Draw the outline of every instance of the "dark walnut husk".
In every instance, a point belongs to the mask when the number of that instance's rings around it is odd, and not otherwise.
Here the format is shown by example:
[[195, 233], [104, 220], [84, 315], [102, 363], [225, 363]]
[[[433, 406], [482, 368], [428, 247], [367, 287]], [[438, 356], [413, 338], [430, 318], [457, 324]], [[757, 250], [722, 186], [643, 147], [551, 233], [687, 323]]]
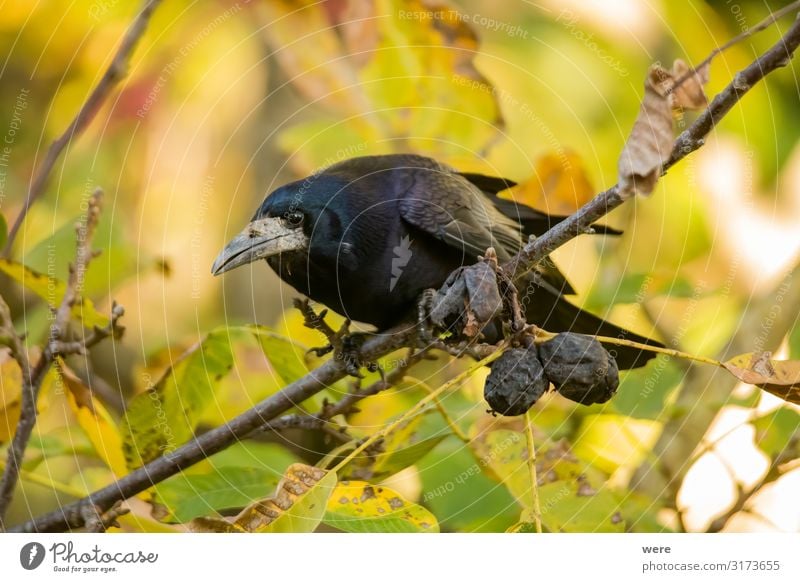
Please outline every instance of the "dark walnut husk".
[[530, 349], [520, 348], [509, 349], [491, 365], [491, 372], [485, 381], [484, 396], [493, 411], [505, 416], [516, 416], [524, 414], [542, 396], [549, 386], [549, 380], [545, 377], [543, 368], [537, 356], [536, 347], [532, 345]]
[[595, 338], [573, 333], [562, 333], [538, 346], [539, 357], [543, 366], [545, 375], [561, 395], [575, 402], [587, 405], [606, 402], [616, 393], [619, 383], [619, 373], [616, 361]]

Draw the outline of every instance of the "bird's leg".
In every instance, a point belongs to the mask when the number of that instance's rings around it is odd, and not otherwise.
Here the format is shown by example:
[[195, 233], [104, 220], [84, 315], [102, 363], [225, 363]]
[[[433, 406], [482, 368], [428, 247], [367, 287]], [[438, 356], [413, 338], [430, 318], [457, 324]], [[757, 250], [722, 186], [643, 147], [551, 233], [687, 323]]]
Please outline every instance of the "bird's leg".
[[430, 315], [436, 293], [436, 291], [430, 288], [423, 291], [417, 304], [417, 338], [419, 347], [423, 349], [429, 346], [435, 342], [436, 338], [434, 338], [430, 323]]
[[384, 374], [378, 363], [362, 361], [360, 353], [363, 342], [369, 334], [363, 333], [350, 333], [350, 326], [351, 322], [348, 318], [339, 329], [335, 330], [324, 320], [327, 310], [322, 310], [318, 315], [310, 305], [307, 299], [295, 298], [294, 303], [295, 307], [303, 313], [305, 326], [321, 332], [329, 340], [326, 346], [310, 348], [309, 351], [320, 357], [334, 351], [334, 357], [344, 363], [346, 371], [349, 375], [359, 379], [363, 377], [359, 371], [362, 367], [371, 372], [378, 372], [383, 379]]
[[310, 348], [308, 352], [313, 352], [316, 356], [321, 357], [340, 347], [342, 343], [342, 338], [346, 336], [349, 332], [350, 321], [346, 320], [342, 327], [338, 330], [334, 330], [324, 319], [328, 311], [324, 308], [318, 315], [310, 305], [307, 299], [294, 298], [293, 305], [303, 314], [305, 326], [320, 332], [327, 338], [328, 342], [326, 346]]

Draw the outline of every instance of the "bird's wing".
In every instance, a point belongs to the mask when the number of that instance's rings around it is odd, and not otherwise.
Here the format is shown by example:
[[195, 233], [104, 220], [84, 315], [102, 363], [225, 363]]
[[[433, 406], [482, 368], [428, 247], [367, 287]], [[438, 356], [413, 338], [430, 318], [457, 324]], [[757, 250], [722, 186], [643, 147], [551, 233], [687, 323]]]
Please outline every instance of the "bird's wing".
[[494, 247], [499, 256], [504, 259], [509, 258], [518, 251], [522, 243], [519, 224], [497, 210], [480, 190], [459, 175], [444, 167], [441, 171], [422, 169], [408, 169], [403, 172], [402, 192], [398, 192], [400, 214], [405, 221], [471, 256], [482, 255], [488, 247]]
[[[524, 233], [539, 236], [568, 217], [548, 214], [523, 204], [518, 203], [513, 200], [498, 197], [497, 194], [518, 184], [508, 179], [473, 173], [459, 173], [463, 177], [483, 191], [500, 212], [518, 222], [522, 227]], [[594, 224], [593, 228], [596, 234], [615, 235], [623, 234], [617, 229], [604, 225]]]
[[[496, 197], [496, 193], [514, 185], [512, 181], [478, 174], [460, 174], [454, 169], [431, 158], [412, 154], [356, 157], [336, 164], [326, 171], [358, 184], [364, 189], [383, 192], [383, 196], [397, 199], [401, 217], [408, 223], [472, 257], [482, 255], [488, 247], [493, 247], [501, 261], [511, 258], [523, 244], [522, 232], [542, 234], [550, 225], [550, 217], [532, 208]], [[539, 270], [543, 278], [554, 288], [565, 294], [574, 294], [574, 290], [549, 257], [540, 263]], [[545, 228], [531, 228], [532, 223], [526, 221], [544, 221]], [[385, 175], [391, 173], [390, 179]]]
[[[427, 172], [421, 175], [415, 175], [400, 199], [400, 215], [409, 223], [429, 233], [450, 245], [473, 256], [482, 255], [489, 246], [494, 247], [501, 261], [507, 260], [517, 252], [523, 243], [520, 225], [512, 217], [502, 213], [488, 196], [465, 177], [452, 172], [433, 173]], [[575, 294], [574, 290], [564, 276], [548, 258], [539, 264], [540, 275], [553, 289], [565, 294]]]

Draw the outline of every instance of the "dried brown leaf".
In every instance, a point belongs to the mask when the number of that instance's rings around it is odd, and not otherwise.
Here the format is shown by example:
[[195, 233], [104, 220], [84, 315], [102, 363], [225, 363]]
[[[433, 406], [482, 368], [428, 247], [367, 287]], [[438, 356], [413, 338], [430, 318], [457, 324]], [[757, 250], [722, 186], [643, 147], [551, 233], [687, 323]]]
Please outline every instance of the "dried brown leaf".
[[[704, 109], [708, 104], [708, 100], [704, 90], [704, 85], [709, 81], [709, 64], [707, 63], [694, 72], [670, 92], [670, 101], [673, 108], [680, 109], [693, 110]], [[689, 67], [682, 59], [676, 59], [673, 64], [671, 75], [673, 86], [675, 82], [679, 81], [685, 77], [690, 71]]]
[[671, 78], [671, 74], [656, 64], [650, 67], [645, 85], [645, 93], [640, 110], [629, 137], [619, 159], [619, 193], [625, 199], [635, 194], [648, 195], [653, 191], [661, 172], [662, 165], [670, 156], [674, 140], [672, 108], [666, 92], [665, 82]]
[[754, 385], [788, 402], [800, 404], [800, 361], [789, 360], [781, 361], [771, 360], [771, 352], [756, 352], [739, 355], [727, 361], [722, 364], [729, 372], [743, 382]]

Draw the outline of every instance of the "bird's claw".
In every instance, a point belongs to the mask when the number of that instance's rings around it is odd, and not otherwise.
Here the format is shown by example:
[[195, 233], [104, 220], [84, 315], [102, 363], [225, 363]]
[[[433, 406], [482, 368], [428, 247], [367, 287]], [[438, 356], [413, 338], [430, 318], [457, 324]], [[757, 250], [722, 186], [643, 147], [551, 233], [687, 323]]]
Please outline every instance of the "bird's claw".
[[322, 310], [318, 315], [306, 299], [294, 299], [294, 305], [303, 314], [305, 326], [321, 332], [328, 339], [328, 345], [310, 348], [307, 353], [314, 353], [318, 358], [333, 352], [334, 358], [344, 363], [345, 371], [351, 376], [360, 379], [364, 377], [359, 370], [363, 368], [370, 372], [378, 372], [383, 380], [384, 372], [376, 362], [362, 360], [360, 352], [364, 340], [367, 334], [350, 332], [351, 322], [348, 318], [338, 330], [332, 329], [324, 319], [328, 310]]
[[362, 333], [352, 333], [343, 336], [339, 347], [334, 352], [334, 357], [341, 360], [344, 364], [346, 373], [351, 376], [360, 379], [364, 378], [361, 369], [365, 369], [369, 372], [376, 372], [380, 375], [381, 379], [385, 381], [385, 375], [383, 370], [377, 362], [363, 360], [361, 356], [361, 348], [368, 334]]
[[417, 340], [419, 349], [424, 349], [434, 343], [436, 339], [433, 334], [430, 316], [433, 304], [436, 294], [436, 290], [428, 288], [423, 291], [418, 302], [417, 307], [418, 311], [417, 316]]
[[349, 333], [350, 319], [346, 320], [339, 330], [335, 330], [324, 320], [329, 310], [323, 309], [320, 313], [316, 313], [307, 299], [295, 298], [293, 304], [301, 312], [304, 318], [304, 324], [307, 328], [319, 331], [327, 338], [328, 344], [324, 346], [310, 348], [307, 353], [314, 353], [317, 357], [321, 357], [331, 352], [341, 348], [343, 340]]

